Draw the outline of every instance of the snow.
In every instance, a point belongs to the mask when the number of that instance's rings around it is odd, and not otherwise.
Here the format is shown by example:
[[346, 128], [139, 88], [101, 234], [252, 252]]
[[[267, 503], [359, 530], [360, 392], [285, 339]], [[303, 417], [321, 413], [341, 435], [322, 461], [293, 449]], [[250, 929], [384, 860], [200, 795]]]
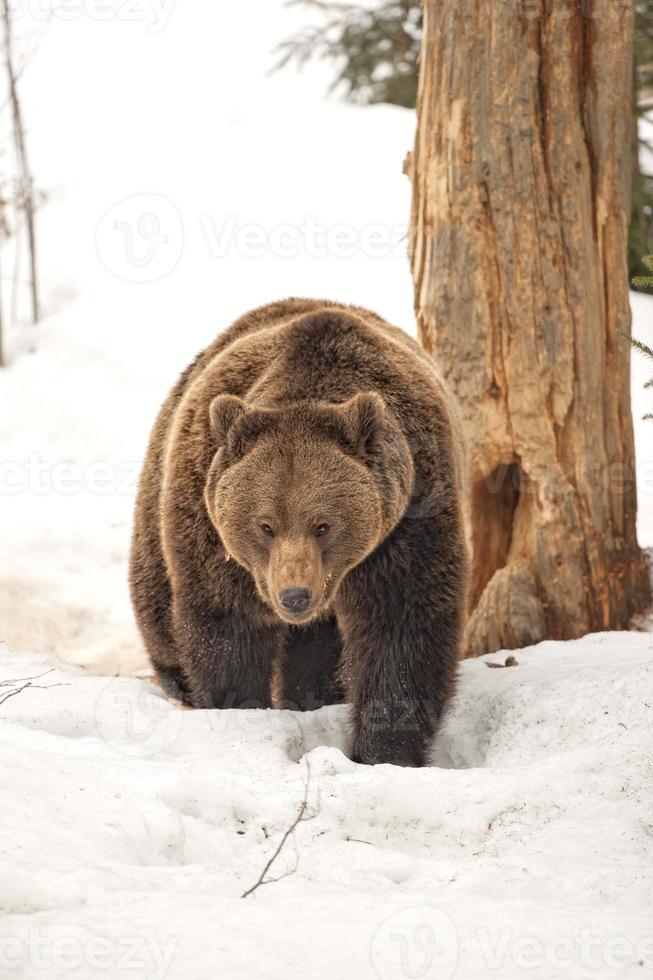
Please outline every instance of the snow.
[[[62, 686], [28, 689], [3, 703], [0, 756], [4, 831], [0, 867], [0, 953], [9, 977], [33, 978], [40, 963], [49, 978], [110, 976], [128, 954], [144, 965], [129, 976], [182, 978], [219, 977], [410, 978], [617, 977], [644, 977], [653, 969], [651, 727], [653, 720], [653, 635], [605, 633], [566, 643], [545, 643], [517, 654], [517, 667], [489, 670], [481, 660], [462, 664], [460, 689], [433, 756], [440, 768], [357, 767], [347, 757], [347, 715], [344, 706], [303, 714], [275, 711], [180, 712], [153, 686], [133, 678], [100, 678], [60, 664], [35, 683]], [[0, 663], [0, 680], [36, 675], [53, 666], [51, 658], [6, 650]], [[257, 881], [306, 795], [308, 811], [269, 872], [276, 880], [241, 898]]]
[[[346, 708], [302, 715], [288, 712], [185, 712], [166, 702], [153, 684], [127, 599], [126, 564], [135, 487], [151, 422], [174, 378], [199, 349], [245, 309], [289, 294], [320, 295], [367, 305], [415, 332], [405, 234], [411, 192], [400, 166], [413, 137], [413, 114], [389, 107], [357, 108], [323, 98], [329, 79], [323, 68], [267, 76], [273, 46], [305, 16], [272, 0], [230, 6], [228, 19], [218, 4], [67, 0], [47, 28], [22, 83], [37, 184], [50, 195], [38, 218], [46, 321], [11, 338], [12, 366], [0, 374], [0, 682], [49, 672], [0, 706], [3, 832], [0, 841], [0, 972], [15, 977], [255, 978], [478, 978], [646, 976], [653, 970], [651, 907], [651, 633], [600, 634], [572, 643], [548, 643], [517, 654], [518, 667], [490, 670], [481, 661], [462, 664], [460, 690], [427, 770], [358, 767], [349, 761]], [[653, 424], [638, 421], [651, 406], [650, 365], [632, 358], [641, 544], [653, 548]], [[307, 812], [269, 873], [287, 876], [243, 899], [297, 815], [308, 775]], [[633, 294], [634, 334], [653, 342], [653, 298]], [[33, 3], [20, 31], [42, 29]]]
[[[653, 414], [653, 390], [644, 388], [644, 384], [653, 377], [653, 362], [637, 354], [633, 354], [631, 364], [632, 399], [635, 435], [638, 499], [638, 535], [641, 546], [653, 548], [653, 420], [641, 420], [645, 413]], [[631, 293], [631, 307], [633, 315], [632, 335], [653, 346], [653, 297], [639, 293]]]

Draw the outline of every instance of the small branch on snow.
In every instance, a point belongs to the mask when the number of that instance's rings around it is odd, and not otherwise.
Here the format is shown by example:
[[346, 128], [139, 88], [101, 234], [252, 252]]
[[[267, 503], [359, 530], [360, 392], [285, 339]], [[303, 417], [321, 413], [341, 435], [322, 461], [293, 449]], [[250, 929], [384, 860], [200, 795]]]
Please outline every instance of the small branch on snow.
[[10, 690], [0, 691], [0, 706], [12, 697], [20, 693], [27, 688], [42, 689], [47, 689], [58, 686], [69, 686], [64, 682], [56, 682], [52, 684], [43, 685], [31, 683], [52, 672], [55, 668], [51, 668], [38, 675], [34, 675], [30, 677], [4, 680], [0, 682], [0, 689], [7, 688]]
[[485, 665], [489, 668], [507, 668], [517, 666], [519, 665], [519, 663], [514, 656], [508, 656], [503, 664], [500, 663], [484, 661]]
[[283, 835], [275, 851], [264, 867], [256, 883], [242, 894], [240, 898], [246, 898], [260, 887], [266, 884], [276, 882], [291, 875], [296, 871], [297, 865], [280, 876], [273, 878], [265, 878], [268, 872], [281, 853], [285, 845], [294, 833], [300, 822], [312, 819], [316, 816], [318, 811], [308, 814], [308, 796], [310, 780], [310, 766], [306, 759], [306, 767], [307, 771], [304, 797], [300, 805], [296, 818]]

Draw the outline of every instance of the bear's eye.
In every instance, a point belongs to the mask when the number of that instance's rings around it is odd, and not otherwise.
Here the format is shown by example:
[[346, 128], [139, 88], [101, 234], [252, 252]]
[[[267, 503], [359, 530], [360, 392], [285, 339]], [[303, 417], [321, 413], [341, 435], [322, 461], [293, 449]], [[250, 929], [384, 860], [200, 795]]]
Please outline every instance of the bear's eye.
[[274, 532], [271, 526], [266, 523], [261, 524], [261, 529], [266, 535], [270, 537], [274, 537]]
[[329, 529], [329, 525], [325, 524], [320, 524], [315, 530], [315, 537], [323, 537], [328, 533]]

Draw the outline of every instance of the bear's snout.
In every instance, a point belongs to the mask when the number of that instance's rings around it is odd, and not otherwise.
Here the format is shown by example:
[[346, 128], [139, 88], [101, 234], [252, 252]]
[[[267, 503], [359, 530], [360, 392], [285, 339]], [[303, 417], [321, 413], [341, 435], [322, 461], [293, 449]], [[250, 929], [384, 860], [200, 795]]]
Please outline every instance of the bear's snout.
[[279, 594], [279, 601], [284, 610], [295, 615], [305, 612], [311, 600], [311, 594], [309, 589], [304, 587], [293, 587], [283, 589]]
[[265, 585], [264, 593], [280, 618], [290, 624], [304, 623], [316, 616], [325, 602], [322, 586], [328, 570], [324, 569], [322, 553], [318, 541], [311, 536], [292, 530], [288, 532], [282, 532], [271, 542], [270, 561], [264, 581]]

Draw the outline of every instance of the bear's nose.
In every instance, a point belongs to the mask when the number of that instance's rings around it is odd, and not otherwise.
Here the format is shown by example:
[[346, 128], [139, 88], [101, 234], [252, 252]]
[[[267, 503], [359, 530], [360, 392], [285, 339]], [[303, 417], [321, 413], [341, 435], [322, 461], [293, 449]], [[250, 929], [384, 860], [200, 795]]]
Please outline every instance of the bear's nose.
[[282, 590], [279, 594], [279, 600], [282, 607], [287, 611], [291, 613], [298, 614], [305, 611], [310, 601], [311, 595], [309, 589], [302, 587], [290, 587]]

